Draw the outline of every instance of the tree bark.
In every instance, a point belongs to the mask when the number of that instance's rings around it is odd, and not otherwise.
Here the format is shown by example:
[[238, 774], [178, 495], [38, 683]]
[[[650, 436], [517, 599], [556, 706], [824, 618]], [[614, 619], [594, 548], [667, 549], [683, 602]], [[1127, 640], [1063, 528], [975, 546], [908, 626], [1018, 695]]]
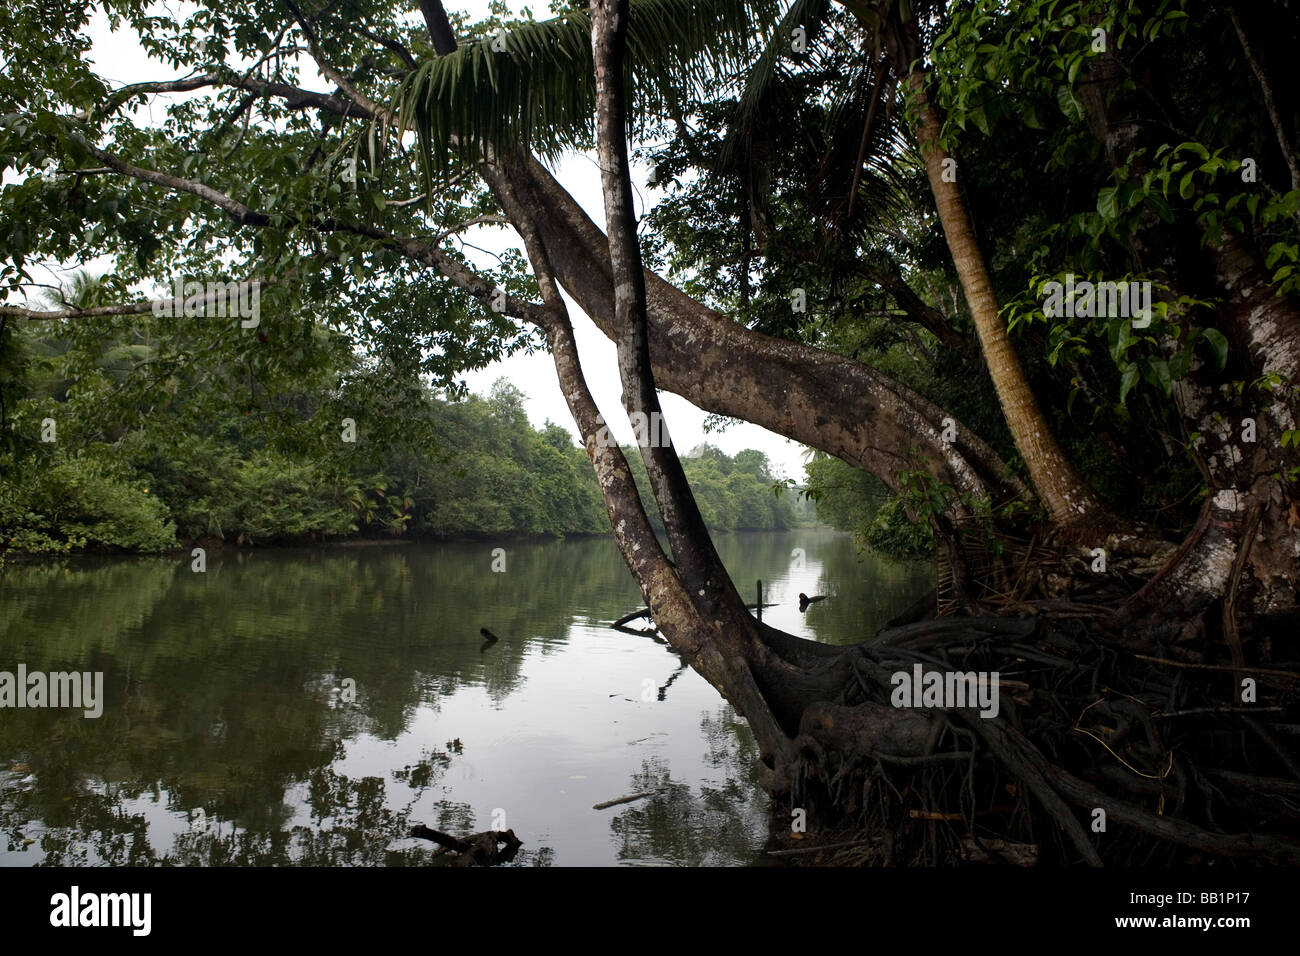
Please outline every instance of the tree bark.
[[651, 365], [647, 316], [645, 276], [637, 239], [627, 144], [623, 76], [628, 12], [626, 0], [591, 0], [591, 23], [597, 111], [597, 150], [608, 233], [608, 256], [613, 283], [615, 340], [625, 409], [632, 421], [641, 416], [638, 445], [661, 514], [678, 571], [692, 601], [708, 620], [730, 618], [734, 625], [743, 627], [750, 619], [715, 550], [677, 454], [664, 429], [657, 426], [663, 419]]
[[[1124, 618], [1133, 622], [1178, 620], [1175, 631], [1226, 596], [1231, 577], [1239, 582], [1230, 602], [1254, 615], [1289, 614], [1295, 609], [1300, 570], [1295, 530], [1300, 521], [1290, 470], [1297, 465], [1296, 452], [1281, 445], [1282, 436], [1300, 420], [1296, 383], [1300, 381], [1300, 309], [1292, 299], [1282, 296], [1243, 237], [1225, 229], [1221, 236], [1202, 234], [1205, 250], [1192, 250], [1197, 261], [1189, 267], [1155, 214], [1146, 214], [1130, 245], [1133, 261], [1140, 268], [1157, 272], [1175, 297], [1197, 279], [1196, 270], [1212, 269], [1223, 299], [1211, 323], [1229, 342], [1227, 369], [1217, 374], [1195, 358], [1186, 377], [1174, 385], [1173, 396], [1189, 432], [1199, 436], [1193, 448], [1207, 480], [1207, 499], [1196, 527], [1164, 568], [1125, 605]], [[1092, 131], [1103, 143], [1111, 166], [1121, 169], [1138, 148], [1154, 149], [1150, 131], [1161, 124], [1146, 122], [1151, 100], [1125, 90], [1123, 81], [1128, 72], [1112, 48], [1098, 57], [1083, 95]], [[1225, 378], [1251, 383], [1270, 378], [1278, 383], [1268, 388], [1253, 387], [1239, 394], [1223, 387]], [[1135, 175], [1146, 170], [1140, 158], [1134, 162]], [[1240, 556], [1243, 568], [1232, 574]]]
[[440, 55], [447, 55], [456, 51], [457, 43], [441, 0], [419, 0], [419, 5], [436, 52]]
[[969, 214], [955, 174], [956, 167], [940, 142], [941, 121], [927, 93], [924, 73], [916, 69], [906, 74], [906, 81], [918, 118], [915, 132], [925, 161], [927, 176], [953, 260], [1008, 427], [1026, 465], [1032, 483], [1055, 526], [1108, 521], [1107, 510], [1061, 450], [1028, 383], [1002, 317], [983, 254], [976, 239]]
[[[898, 472], [918, 470], [978, 500], [999, 503], [1015, 499], [1034, 504], [1034, 494], [978, 435], [936, 404], [880, 372], [853, 359], [755, 332], [695, 301], [652, 272], [645, 273], [650, 350], [656, 385], [685, 397], [706, 411], [742, 419], [836, 456], [881, 478], [889, 487], [899, 491]], [[613, 289], [606, 236], [542, 165], [530, 157], [484, 169], [484, 177], [500, 202], [529, 210], [559, 281], [603, 333], [614, 340]], [[956, 440], [944, 442], [946, 418], [955, 426]]]

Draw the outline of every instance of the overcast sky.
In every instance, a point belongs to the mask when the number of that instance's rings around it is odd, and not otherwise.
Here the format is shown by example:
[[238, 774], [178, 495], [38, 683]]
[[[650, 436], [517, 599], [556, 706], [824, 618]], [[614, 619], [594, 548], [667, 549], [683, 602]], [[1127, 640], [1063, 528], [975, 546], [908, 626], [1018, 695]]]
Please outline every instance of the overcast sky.
[[[683, 454], [702, 441], [709, 441], [731, 454], [750, 447], [766, 452], [777, 474], [803, 482], [803, 446], [749, 423], [734, 423], [723, 432], [704, 433], [705, 412], [678, 396], [666, 392], [662, 394], [663, 411], [674, 443]], [[497, 378], [505, 376], [527, 396], [526, 407], [531, 421], [538, 427], [548, 419], [568, 429], [576, 437], [576, 428], [564, 401], [549, 352], [530, 355], [519, 354], [464, 377], [471, 390], [485, 395]], [[630, 444], [635, 440], [621, 407], [615, 347], [569, 298], [582, 363], [589, 386], [617, 440]], [[98, 13], [91, 24], [92, 56], [97, 70], [114, 86], [149, 79], [173, 78], [163, 63], [146, 59], [132, 34], [109, 34], [106, 18]], [[570, 155], [552, 172], [598, 225], [605, 224], [598, 169], [591, 156]], [[498, 228], [467, 231], [464, 236], [475, 244], [499, 252], [510, 245], [522, 249], [522, 242], [513, 231]], [[634, 167], [634, 178], [639, 190], [638, 215], [660, 194], [645, 185], [647, 169]], [[447, 11], [463, 10], [475, 18], [486, 15], [489, 0], [449, 0]], [[318, 75], [315, 84], [305, 79], [303, 84], [325, 92], [333, 88]], [[538, 18], [546, 16], [545, 0], [531, 4]], [[163, 120], [162, 108], [150, 110], [155, 121]], [[515, 11], [525, 5], [515, 0], [510, 5]], [[486, 263], [488, 258], [478, 253], [479, 261]], [[168, 97], [157, 97], [158, 103], [165, 103]]]

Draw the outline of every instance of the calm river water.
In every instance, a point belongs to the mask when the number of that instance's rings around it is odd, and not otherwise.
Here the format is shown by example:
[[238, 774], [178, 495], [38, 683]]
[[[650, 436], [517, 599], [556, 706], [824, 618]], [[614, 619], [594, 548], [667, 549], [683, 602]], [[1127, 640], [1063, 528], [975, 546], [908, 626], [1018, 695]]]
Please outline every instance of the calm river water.
[[[512, 865], [732, 865], [753, 862], [766, 840], [766, 798], [753, 782], [754, 745], [746, 727], [716, 692], [660, 643], [611, 630], [607, 623], [640, 606], [640, 595], [610, 538], [553, 542], [390, 545], [209, 554], [206, 573], [194, 573], [185, 558], [89, 559], [5, 568], [0, 574], [0, 672], [103, 672], [103, 713], [92, 720], [80, 710], [0, 708], [0, 865], [372, 865], [425, 863], [433, 845], [404, 836], [415, 822], [460, 834], [509, 826], [524, 842]], [[868, 636], [931, 585], [928, 566], [887, 563], [857, 552], [850, 536], [823, 531], [721, 535], [716, 539], [723, 559], [749, 600], [756, 579], [764, 580], [770, 624], [826, 642], [850, 643]], [[653, 789], [651, 797], [599, 811], [592, 804]], [[831, 595], [800, 614], [797, 593]], [[484, 648], [482, 626], [500, 635], [499, 643]]]

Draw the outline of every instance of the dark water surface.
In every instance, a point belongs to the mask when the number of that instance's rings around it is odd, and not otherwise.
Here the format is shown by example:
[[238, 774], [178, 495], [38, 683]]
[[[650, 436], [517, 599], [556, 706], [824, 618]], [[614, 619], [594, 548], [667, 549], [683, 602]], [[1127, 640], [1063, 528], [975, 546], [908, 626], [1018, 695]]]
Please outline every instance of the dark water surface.
[[[461, 834], [510, 827], [525, 843], [513, 865], [656, 865], [743, 864], [754, 860], [766, 837], [766, 798], [752, 780], [756, 749], [746, 726], [716, 692], [660, 643], [610, 630], [607, 623], [639, 606], [640, 595], [610, 538], [543, 543], [401, 545], [209, 554], [206, 574], [191, 571], [189, 558], [97, 559], [6, 567], [0, 574], [0, 671], [102, 671], [105, 700], [100, 718], [85, 718], [81, 710], [0, 708], [0, 865], [312, 864], [365, 865], [427, 862], [433, 845], [404, 836], [414, 822]], [[848, 644], [869, 635], [930, 585], [930, 569], [858, 555], [850, 537], [829, 531], [719, 535], [718, 550], [749, 600], [759, 577], [767, 587], [765, 620], [799, 635]], [[651, 789], [652, 797], [600, 811], [594, 803]], [[800, 614], [798, 592], [832, 595]], [[502, 638], [485, 650], [478, 631], [484, 625]], [[504, 548], [505, 572], [492, 572], [496, 547]]]

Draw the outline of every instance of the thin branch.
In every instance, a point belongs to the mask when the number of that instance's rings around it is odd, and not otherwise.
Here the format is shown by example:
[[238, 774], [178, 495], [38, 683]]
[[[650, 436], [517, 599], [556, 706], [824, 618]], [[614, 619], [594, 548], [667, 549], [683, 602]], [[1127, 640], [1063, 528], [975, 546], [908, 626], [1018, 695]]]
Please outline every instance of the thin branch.
[[165, 173], [136, 166], [127, 162], [108, 152], [86, 142], [85, 146], [94, 157], [120, 174], [174, 190], [189, 193], [221, 208], [237, 222], [242, 225], [267, 226], [271, 221], [270, 216], [252, 208], [204, 184]]
[[[61, 320], [124, 315], [153, 314], [160, 311], [166, 314], [184, 307], [188, 299], [183, 295], [179, 297], [144, 300], [131, 303], [81, 308], [72, 307], [64, 309], [44, 310], [0, 304], [0, 316], [10, 316], [32, 320]], [[280, 281], [288, 277], [275, 278], [255, 277], [239, 283], [239, 295], [244, 296]], [[219, 297], [224, 293], [214, 289], [207, 292], [204, 299], [205, 307], [216, 305]]]
[[[432, 267], [466, 291], [490, 306], [498, 297], [498, 289], [475, 272], [443, 251], [413, 238], [396, 236], [376, 226], [347, 222], [332, 216], [306, 221], [282, 213], [283, 224], [300, 226], [323, 232], [342, 232], [370, 239], [411, 259]], [[87, 143], [86, 147], [91, 154], [120, 174], [177, 191], [192, 194], [222, 209], [239, 224], [260, 227], [272, 224], [271, 215], [253, 208], [209, 186], [169, 174], [136, 166]], [[503, 313], [539, 324], [540, 306], [506, 295]]]
[[394, 53], [411, 69], [415, 69], [418, 64], [412, 53], [400, 42], [372, 32], [361, 26], [354, 27], [359, 34], [373, 42], [377, 43]]
[[395, 124], [395, 119], [389, 111], [377, 105], [354, 87], [349, 80], [331, 65], [320, 55], [316, 34], [310, 20], [304, 16], [293, 0], [281, 0], [298, 23], [308, 42], [309, 51], [322, 75], [339, 87], [347, 97], [370, 115], [380, 117], [390, 124]]
[[[437, 243], [454, 234], [477, 225], [489, 224], [509, 226], [515, 225], [508, 217], [492, 214], [486, 214], [473, 217], [463, 222], [454, 225], [444, 230], [430, 241]], [[407, 204], [415, 200], [406, 200]]]
[[428, 197], [428, 193], [422, 193], [418, 195], [404, 200], [390, 200], [385, 204], [389, 208], [401, 208], [417, 204], [425, 201]]
[[1285, 125], [1276, 104], [1273, 89], [1261, 64], [1254, 54], [1234, 6], [1229, 6], [1226, 11], [1231, 20], [1246, 58], [1262, 91], [1266, 108], [1276, 137], [1291, 174], [1292, 189], [1300, 189], [1300, 163], [1285, 133]]
[[[311, 107], [340, 116], [369, 119], [373, 115], [357, 103], [338, 96], [311, 91], [285, 83], [240, 76], [222, 71], [214, 71], [176, 80], [139, 82], [113, 91], [101, 112], [106, 113], [135, 95], [172, 92], [186, 92], [208, 87], [227, 87], [241, 89], [264, 96], [273, 96], [284, 100], [287, 106], [294, 109]], [[89, 110], [73, 114], [77, 119], [86, 120], [90, 118]]]

